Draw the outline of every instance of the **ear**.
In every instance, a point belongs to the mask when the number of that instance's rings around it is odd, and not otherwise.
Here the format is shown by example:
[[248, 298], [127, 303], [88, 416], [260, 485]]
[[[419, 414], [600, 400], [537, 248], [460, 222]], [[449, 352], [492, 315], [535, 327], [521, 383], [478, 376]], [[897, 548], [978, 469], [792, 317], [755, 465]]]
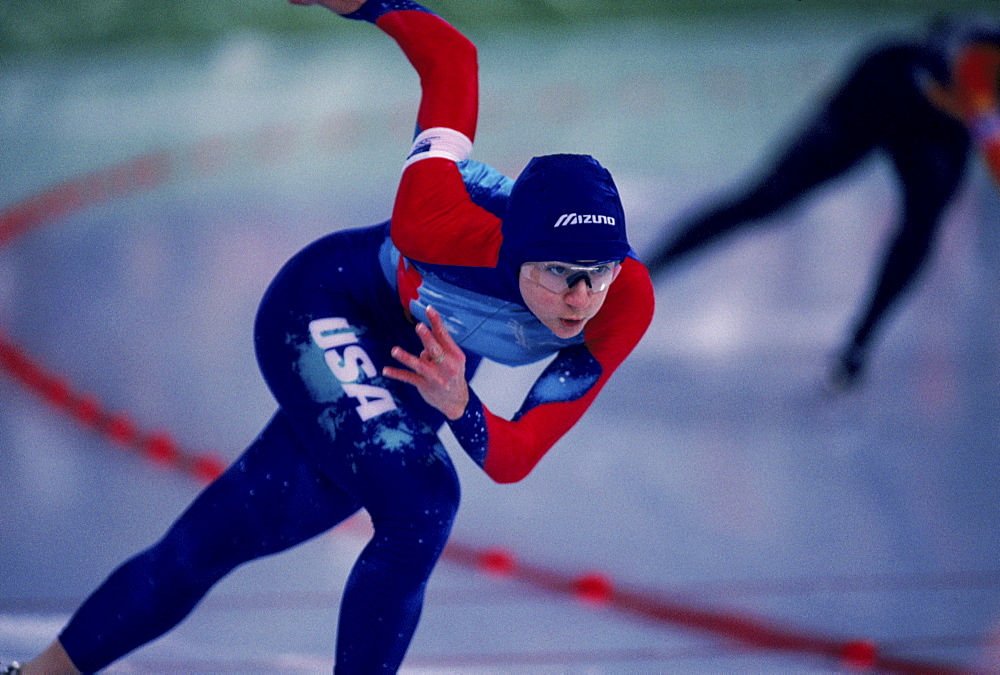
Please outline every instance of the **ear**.
[[622, 265], [620, 262], [619, 264], [615, 266], [613, 273], [613, 277], [612, 281], [614, 281], [621, 272], [622, 270]]

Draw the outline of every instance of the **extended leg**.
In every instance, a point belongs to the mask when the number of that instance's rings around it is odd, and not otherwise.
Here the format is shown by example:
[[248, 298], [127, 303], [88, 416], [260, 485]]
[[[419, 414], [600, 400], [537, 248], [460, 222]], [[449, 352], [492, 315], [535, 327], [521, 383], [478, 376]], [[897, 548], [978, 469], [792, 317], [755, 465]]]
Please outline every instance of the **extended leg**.
[[60, 642], [79, 671], [89, 672], [99, 670], [133, 650], [159, 636], [180, 622], [220, 578], [245, 561], [281, 551], [327, 530], [359, 509], [353, 497], [330, 482], [316, 467], [296, 439], [285, 417], [279, 413], [245, 452], [218, 480], [204, 490], [157, 544], [123, 564], [82, 604], [60, 636]]
[[950, 138], [923, 140], [920, 145], [897, 154], [894, 158], [903, 189], [903, 211], [900, 223], [884, 255], [863, 310], [852, 327], [850, 339], [841, 351], [831, 376], [834, 386], [843, 389], [853, 386], [863, 374], [872, 341], [890, 311], [914, 282], [926, 264], [939, 228], [942, 213], [957, 189], [965, 172], [967, 140], [963, 133], [955, 133]]
[[660, 244], [650, 256], [643, 257], [653, 278], [694, 251], [719, 242], [743, 228], [764, 223], [765, 219], [795, 202], [811, 189], [846, 171], [872, 148], [863, 136], [852, 133], [832, 112], [824, 111], [799, 134], [784, 153], [777, 158], [772, 167], [741, 193], [720, 203], [677, 226], [666, 241]]

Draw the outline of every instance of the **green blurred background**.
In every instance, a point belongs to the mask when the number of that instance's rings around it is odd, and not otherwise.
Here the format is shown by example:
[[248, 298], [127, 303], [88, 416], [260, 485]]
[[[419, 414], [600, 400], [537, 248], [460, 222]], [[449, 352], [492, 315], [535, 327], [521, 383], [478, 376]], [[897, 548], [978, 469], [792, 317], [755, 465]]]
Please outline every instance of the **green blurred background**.
[[[319, 9], [312, 12], [288, 12], [285, 0], [182, 0], [171, 2], [150, 2], [146, 0], [5, 0], [0, 3], [0, 56], [46, 52], [74, 52], [183, 43], [203, 43], [234, 32], [251, 32], [267, 35], [303, 35], [332, 29]], [[495, 0], [432, 0], [426, 4], [463, 29], [524, 24], [541, 24], [552, 28], [571, 27], [603, 20], [642, 17], [658, 22], [721, 15], [751, 15], [758, 20], [773, 15], [848, 12], [877, 19], [885, 13], [931, 14], [942, 11], [1000, 13], [998, 0], [550, 0], [513, 0], [505, 3]], [[333, 30], [346, 31], [345, 26], [335, 26]]]

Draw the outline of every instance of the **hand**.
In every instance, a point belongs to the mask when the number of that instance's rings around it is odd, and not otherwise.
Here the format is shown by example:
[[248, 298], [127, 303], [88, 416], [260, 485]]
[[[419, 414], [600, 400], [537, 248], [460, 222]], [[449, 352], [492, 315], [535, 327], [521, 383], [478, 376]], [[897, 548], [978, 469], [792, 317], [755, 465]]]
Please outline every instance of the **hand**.
[[406, 369], [385, 366], [382, 373], [387, 377], [410, 384], [416, 387], [426, 402], [440, 411], [451, 421], [463, 416], [469, 400], [468, 384], [465, 379], [466, 356], [449, 333], [439, 313], [432, 307], [427, 307], [427, 314], [430, 327], [423, 323], [418, 323], [415, 330], [424, 347], [418, 358], [399, 347], [394, 347], [391, 353]]
[[289, 0], [292, 4], [301, 5], [321, 5], [338, 14], [344, 15], [349, 14], [357, 10], [364, 4], [365, 0]]

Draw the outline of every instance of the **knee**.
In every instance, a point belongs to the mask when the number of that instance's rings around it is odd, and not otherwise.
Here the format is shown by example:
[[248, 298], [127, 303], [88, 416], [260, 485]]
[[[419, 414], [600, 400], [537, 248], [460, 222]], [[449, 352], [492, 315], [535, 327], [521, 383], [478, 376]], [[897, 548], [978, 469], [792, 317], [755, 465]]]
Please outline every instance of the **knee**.
[[162, 540], [142, 554], [140, 564], [148, 576], [150, 585], [196, 593], [205, 591], [240, 563], [232, 559], [239, 548], [234, 542], [212, 542], [199, 535], [191, 528], [176, 524]]
[[455, 491], [447, 493], [439, 492], [414, 498], [402, 509], [392, 509], [389, 513], [373, 514], [374, 535], [373, 542], [379, 550], [393, 551], [392, 559], [406, 560], [410, 572], [421, 578], [430, 572], [444, 548], [450, 534], [459, 506], [459, 494], [456, 483]]
[[449, 536], [458, 511], [460, 496], [456, 481], [455, 488], [447, 492], [438, 492], [415, 499], [405, 513], [388, 517], [382, 521], [386, 529], [390, 528], [397, 534], [409, 539], [412, 545], [435, 557], [439, 554]]

